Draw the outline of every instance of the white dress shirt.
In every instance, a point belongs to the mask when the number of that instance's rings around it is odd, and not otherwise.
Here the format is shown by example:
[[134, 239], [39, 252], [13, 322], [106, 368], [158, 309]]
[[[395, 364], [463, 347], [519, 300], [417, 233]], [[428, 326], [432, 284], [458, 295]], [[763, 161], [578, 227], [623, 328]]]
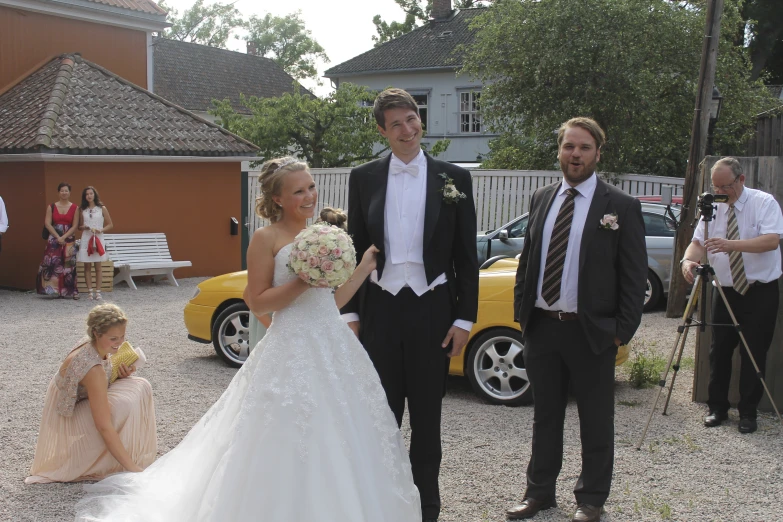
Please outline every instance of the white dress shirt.
[[[752, 239], [767, 234], [777, 234], [779, 238], [783, 237], [783, 216], [779, 205], [773, 196], [762, 191], [744, 187], [734, 207], [740, 240]], [[741, 253], [747, 280], [749, 284], [756, 282], [766, 283], [778, 279], [781, 275], [781, 253], [779, 247], [774, 250], [761, 253]], [[722, 286], [733, 286], [728, 253], [708, 253], [708, 261], [715, 271], [715, 275]], [[728, 219], [729, 204], [719, 203], [708, 228], [709, 238], [726, 238]], [[704, 221], [700, 219], [692, 239], [704, 247]]]
[[2, 197], [0, 197], [0, 235], [6, 232], [9, 226], [7, 212]]
[[559, 211], [567, 196], [564, 192], [571, 187], [564, 178], [547, 216], [542, 233], [542, 246], [539, 276], [537, 286], [537, 299], [534, 307], [551, 310], [577, 313], [579, 262], [581, 241], [589, 208], [597, 185], [597, 176], [594, 172], [588, 179], [575, 187], [578, 193], [574, 200], [575, 205], [564, 264], [561, 284], [560, 299], [550, 306], [541, 296], [546, 260], [553, 229]]
[[[384, 213], [384, 250], [386, 257], [383, 273], [379, 280], [376, 270], [371, 273], [370, 281], [393, 295], [397, 295], [402, 288], [409, 287], [419, 296], [448, 281], [445, 273], [441, 274], [428, 284], [423, 260], [424, 224], [426, 201], [427, 173], [427, 160], [422, 150], [408, 165], [392, 154], [390, 162]], [[473, 322], [457, 319], [453, 325], [470, 332]], [[359, 321], [359, 314], [352, 313], [342, 315], [346, 322]]]

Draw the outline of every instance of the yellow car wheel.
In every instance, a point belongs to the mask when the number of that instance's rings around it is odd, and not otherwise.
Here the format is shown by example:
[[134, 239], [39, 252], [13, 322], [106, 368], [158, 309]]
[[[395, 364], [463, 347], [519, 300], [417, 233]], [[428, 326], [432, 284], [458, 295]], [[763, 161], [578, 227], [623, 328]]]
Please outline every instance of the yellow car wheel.
[[240, 367], [248, 357], [251, 349], [249, 342], [250, 333], [249, 320], [249, 311], [244, 302], [239, 302], [230, 305], [220, 312], [213, 324], [212, 331], [213, 345], [217, 354], [229, 365], [235, 367]]
[[466, 373], [475, 392], [489, 403], [513, 406], [532, 403], [532, 390], [524, 364], [522, 335], [519, 331], [508, 328], [494, 328], [480, 334], [472, 341], [465, 364]]

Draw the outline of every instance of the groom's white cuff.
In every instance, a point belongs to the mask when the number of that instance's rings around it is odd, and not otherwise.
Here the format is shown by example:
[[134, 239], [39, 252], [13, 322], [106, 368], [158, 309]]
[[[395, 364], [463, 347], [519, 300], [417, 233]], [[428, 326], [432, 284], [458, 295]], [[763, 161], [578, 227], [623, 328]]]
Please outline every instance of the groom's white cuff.
[[359, 314], [357, 313], [347, 313], [341, 315], [342, 319], [347, 323], [354, 322], [356, 322], [360, 320]]
[[453, 325], [466, 331], [467, 331], [469, 334], [471, 330], [474, 323], [466, 320], [464, 320], [458, 319], [454, 321]]

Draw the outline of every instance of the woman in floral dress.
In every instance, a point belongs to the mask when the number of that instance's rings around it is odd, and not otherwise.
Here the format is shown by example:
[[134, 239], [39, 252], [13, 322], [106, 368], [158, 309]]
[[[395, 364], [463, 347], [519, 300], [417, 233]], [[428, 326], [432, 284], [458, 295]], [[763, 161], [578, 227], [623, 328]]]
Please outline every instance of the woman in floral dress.
[[77, 231], [79, 219], [78, 206], [69, 201], [71, 188], [69, 183], [60, 183], [58, 187], [59, 201], [48, 206], [46, 211], [45, 226], [50, 233], [47, 243], [43, 260], [39, 268], [36, 284], [37, 293], [44, 295], [78, 298], [78, 292], [76, 284], [76, 258], [77, 248], [74, 235]]

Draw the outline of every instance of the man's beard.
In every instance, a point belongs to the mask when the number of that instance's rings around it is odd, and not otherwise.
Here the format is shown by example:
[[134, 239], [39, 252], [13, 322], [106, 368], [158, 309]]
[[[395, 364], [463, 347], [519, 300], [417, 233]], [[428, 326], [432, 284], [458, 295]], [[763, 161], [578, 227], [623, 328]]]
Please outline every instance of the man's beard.
[[588, 179], [594, 173], [597, 162], [593, 161], [589, 163], [582, 163], [583, 169], [580, 174], [573, 174], [569, 172], [569, 168], [572, 167], [571, 163], [565, 163], [561, 161], [560, 163], [561, 169], [567, 181], [573, 185], [577, 185]]

